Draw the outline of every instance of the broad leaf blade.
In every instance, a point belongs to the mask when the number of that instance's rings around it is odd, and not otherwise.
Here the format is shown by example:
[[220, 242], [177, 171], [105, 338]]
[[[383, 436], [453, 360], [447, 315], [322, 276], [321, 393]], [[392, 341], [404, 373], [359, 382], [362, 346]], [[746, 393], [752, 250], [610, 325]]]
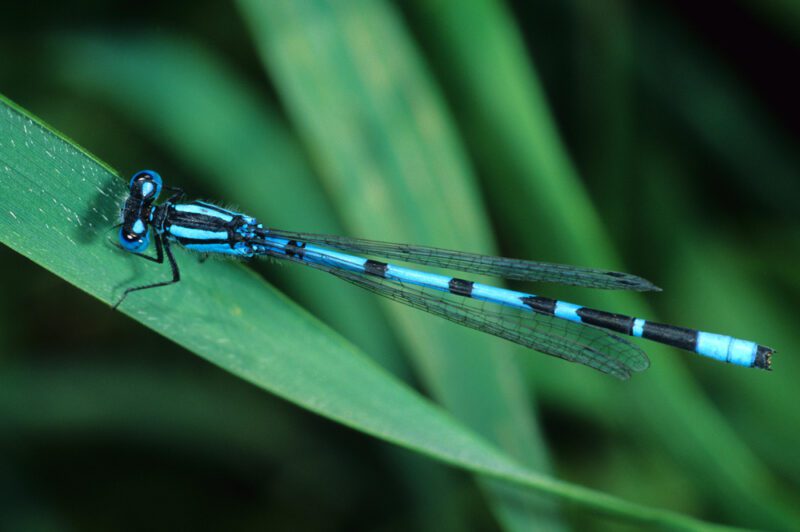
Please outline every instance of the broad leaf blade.
[[[202, 265], [182, 253], [178, 254], [187, 279], [174, 289], [152, 290], [124, 304], [122, 311], [195, 353], [262, 388], [345, 425], [456, 466], [564, 498], [604, 514], [674, 528], [697, 528], [700, 522], [665, 511], [651, 509], [542, 476], [519, 465], [459, 425], [445, 413], [403, 385], [246, 268], [230, 262], [209, 261]], [[110, 246], [106, 238], [124, 192], [124, 182], [108, 167], [0, 96], [0, 240], [74, 285], [109, 304], [122, 286], [142, 277], [164, 275], [163, 269], [140, 262]]]
[[[239, 206], [269, 226], [290, 227], [308, 226], [340, 233], [341, 228], [336, 216], [308, 165], [296, 140], [276, 109], [272, 107], [237, 73], [211, 51], [191, 41], [159, 35], [96, 36], [92, 38], [75, 35], [54, 40], [54, 46], [59, 52], [59, 73], [68, 87], [112, 106], [141, 130], [141, 134], [163, 146], [191, 171], [192, 179], [212, 191], [215, 197]], [[316, 274], [296, 268], [271, 268], [270, 277], [292, 287], [291, 294], [302, 304], [395, 373], [408, 373], [391, 336], [388, 325], [371, 296]], [[190, 185], [184, 183], [184, 177], [161, 176], [189, 192]], [[147, 91], [141, 91], [136, 80], [149, 79]]]

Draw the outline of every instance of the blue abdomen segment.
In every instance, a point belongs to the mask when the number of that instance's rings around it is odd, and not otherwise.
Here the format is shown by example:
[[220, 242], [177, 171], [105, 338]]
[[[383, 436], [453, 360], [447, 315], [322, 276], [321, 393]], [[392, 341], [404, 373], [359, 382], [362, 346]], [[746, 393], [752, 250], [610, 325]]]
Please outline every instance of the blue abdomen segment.
[[750, 367], [755, 365], [758, 354], [759, 345], [753, 342], [739, 339], [728, 336], [700, 331], [698, 333], [696, 353], [713, 358], [717, 360]]
[[311, 245], [306, 245], [305, 243], [276, 237], [262, 237], [254, 248], [255, 253], [265, 253], [269, 251], [281, 253], [290, 257], [294, 257], [309, 262], [366, 274], [365, 265], [369, 261], [363, 258]]
[[769, 368], [772, 350], [753, 342], [728, 336], [642, 320], [636, 319], [638, 327], [633, 331], [633, 335], [681, 348], [720, 361], [748, 367]]
[[340, 252], [283, 238], [268, 237], [261, 240], [270, 250], [299, 258], [304, 261], [381, 277], [399, 283], [415, 285], [496, 304], [548, 315], [574, 322], [605, 329], [630, 336], [640, 337], [686, 350], [717, 360], [742, 366], [769, 369], [772, 349], [749, 341], [718, 334], [653, 322], [639, 318], [597, 310], [567, 302], [437, 274], [366, 259]]

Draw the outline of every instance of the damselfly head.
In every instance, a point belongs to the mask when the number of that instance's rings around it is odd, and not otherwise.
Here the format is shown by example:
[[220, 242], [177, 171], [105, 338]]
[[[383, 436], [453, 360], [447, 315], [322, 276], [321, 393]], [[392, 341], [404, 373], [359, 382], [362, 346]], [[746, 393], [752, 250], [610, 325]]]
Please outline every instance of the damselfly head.
[[119, 234], [119, 243], [125, 250], [138, 253], [144, 251], [149, 244], [148, 227], [153, 209], [152, 205], [159, 195], [162, 188], [162, 178], [158, 173], [150, 170], [145, 170], [136, 173], [131, 179], [129, 187], [129, 194], [122, 209], [122, 223]]

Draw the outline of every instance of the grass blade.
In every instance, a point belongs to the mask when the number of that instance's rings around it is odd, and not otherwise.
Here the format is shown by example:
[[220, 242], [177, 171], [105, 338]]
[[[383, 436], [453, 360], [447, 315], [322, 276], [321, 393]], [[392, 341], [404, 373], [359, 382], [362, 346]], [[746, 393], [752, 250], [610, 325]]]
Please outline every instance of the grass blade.
[[[304, 3], [242, 2], [243, 11], [259, 44], [259, 48], [309, 152], [317, 154], [318, 170], [344, 221], [354, 234], [386, 240], [428, 243], [454, 248], [467, 248], [491, 251], [491, 240], [474, 181], [438, 98], [396, 12], [383, 2], [336, 3], [317, 1]], [[546, 449], [541, 445], [511, 345], [451, 326], [389, 303], [387, 307], [426, 385], [443, 404], [470, 427], [497, 443], [524, 463], [541, 470], [547, 470]], [[558, 519], [544, 503], [520, 492], [512, 502], [505, 486], [489, 500], [503, 523], [510, 528], [529, 529], [533, 525], [558, 527]]]
[[[279, 112], [263, 99], [245, 79], [208, 48], [176, 36], [138, 34], [58, 39], [59, 63], [65, 84], [82, 95], [91, 95], [115, 109], [134, 124], [143, 138], [150, 136], [192, 171], [179, 179], [184, 189], [191, 190], [196, 185], [214, 191], [212, 195], [247, 207], [247, 212], [275, 227], [318, 227], [335, 234], [342, 232], [337, 216], [324, 195], [297, 142]], [[269, 279], [275, 278], [288, 288], [292, 297], [350, 340], [395, 375], [410, 381], [410, 371], [392, 336], [384, 313], [369, 294], [305, 269], [268, 267]], [[449, 471], [429, 461], [390, 447], [387, 452], [396, 472], [411, 487], [408, 492], [431, 517], [420, 522], [452, 522], [454, 528], [463, 528], [465, 517], [445, 501], [456, 491]], [[148, 77], [148, 91], [138, 90], [136, 81]]]
[[[304, 223], [335, 234], [341, 232], [340, 224], [303, 155], [299, 145], [276, 110], [261, 100], [254, 90], [220, 59], [198, 44], [173, 37], [155, 35], [99, 36], [54, 40], [54, 48], [58, 49], [60, 76], [68, 87], [85, 95], [91, 95], [116, 109], [146, 135], [170, 150], [191, 173], [192, 181], [215, 192], [214, 196], [246, 207], [248, 213], [275, 227], [296, 227]], [[323, 276], [293, 268], [272, 268], [270, 274], [291, 288], [293, 297], [395, 373], [407, 373], [387, 326], [372, 298], [339, 283], [331, 283]], [[190, 191], [184, 176], [169, 181]], [[139, 90], [136, 80], [149, 78], [148, 91]]]
[[[125, 304], [122, 312], [238, 376], [310, 410], [377, 437], [414, 450], [444, 462], [564, 498], [606, 514], [672, 527], [697, 527], [700, 523], [666, 511], [654, 510], [551, 479], [524, 468], [472, 434], [434, 406], [391, 377], [341, 339], [242, 266], [213, 260], [201, 266], [180, 252], [186, 279], [178, 290], [155, 290]], [[122, 284], [131, 282], [131, 275], [156, 276], [165, 273], [148, 265], [138, 265], [109, 245], [105, 238], [114, 222], [125, 184], [113, 170], [4, 98], [0, 96], [0, 241], [95, 297], [109, 303]], [[297, 338], [303, 338], [303, 349], [297, 349]]]
[[[448, 0], [436, 3], [418, 2], [412, 4], [423, 38], [432, 53], [433, 63], [441, 69], [455, 108], [463, 109], [462, 122], [473, 153], [486, 176], [485, 187], [505, 232], [515, 236], [515, 250], [528, 256], [577, 264], [619, 268], [620, 260], [563, 146], [533, 66], [529, 64], [521, 34], [515, 29], [511, 17], [498, 1], [482, 0], [466, 3]], [[748, 525], [788, 529], [797, 518], [795, 511], [763, 495], [775, 491], [769, 472], [759, 458], [743, 443], [687, 373], [676, 351], [648, 344], [653, 367], [624, 390], [612, 388], [568, 369], [550, 372], [540, 371], [545, 361], [530, 360], [537, 374], [547, 374], [548, 390], [557, 394], [558, 400], [571, 401], [574, 388], [606, 386], [605, 393], [597, 395], [609, 406], [596, 408], [594, 414], [628, 420], [628, 433], [645, 439], [648, 445], [664, 446], [696, 478], [707, 483], [705, 493]], [[629, 294], [600, 292], [583, 295], [579, 302], [650, 318], [654, 316], [639, 296]], [[765, 375], [751, 374], [747, 378], [759, 380], [766, 387]], [[529, 226], [546, 238], [530, 238]], [[733, 368], [717, 367], [722, 374]]]

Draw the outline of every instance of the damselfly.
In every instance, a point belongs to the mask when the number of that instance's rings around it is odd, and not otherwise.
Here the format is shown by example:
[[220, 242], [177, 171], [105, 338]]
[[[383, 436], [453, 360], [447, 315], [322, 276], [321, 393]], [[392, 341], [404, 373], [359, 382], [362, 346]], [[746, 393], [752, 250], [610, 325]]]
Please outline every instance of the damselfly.
[[[305, 265], [328, 273], [378, 294], [477, 330], [489, 333], [543, 353], [586, 365], [621, 379], [648, 368], [649, 360], [641, 349], [615, 333], [644, 338], [726, 362], [749, 367], [769, 369], [773, 349], [746, 340], [646, 320], [589, 308], [562, 301], [379, 261], [378, 258], [514, 280], [558, 283], [583, 287], [640, 291], [659, 290], [651, 282], [633, 275], [603, 270], [474, 254], [413, 245], [395, 244], [336, 236], [294, 232], [265, 227], [252, 217], [200, 201], [183, 202], [184, 193], [177, 188], [163, 204], [154, 204], [164, 186], [158, 173], [147, 170], [136, 173], [131, 179], [129, 194], [124, 204], [119, 239], [122, 249], [163, 265], [165, 255], [171, 268], [171, 280], [126, 289], [114, 309], [132, 292], [174, 284], [180, 281], [180, 271], [171, 248], [173, 242], [200, 253], [244, 257], [265, 256]], [[145, 255], [151, 236], [155, 243], [156, 256]]]

